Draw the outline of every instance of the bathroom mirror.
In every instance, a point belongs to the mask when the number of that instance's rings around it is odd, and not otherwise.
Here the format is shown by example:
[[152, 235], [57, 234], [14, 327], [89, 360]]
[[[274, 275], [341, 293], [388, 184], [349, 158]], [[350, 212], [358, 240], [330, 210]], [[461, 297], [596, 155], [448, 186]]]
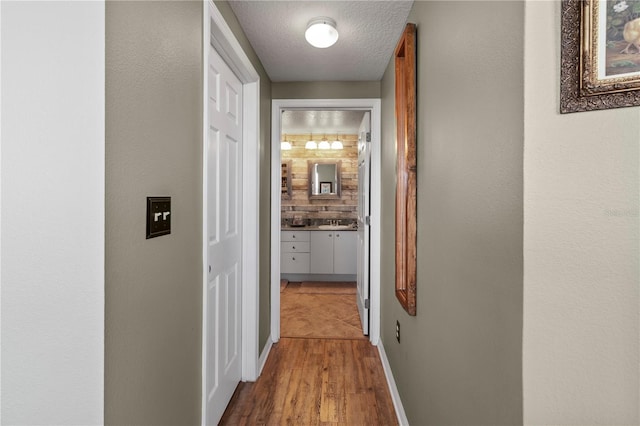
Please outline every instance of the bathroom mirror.
[[341, 161], [326, 162], [309, 161], [309, 198], [325, 199], [336, 198], [340, 198], [341, 194], [341, 182], [340, 178], [341, 172]]

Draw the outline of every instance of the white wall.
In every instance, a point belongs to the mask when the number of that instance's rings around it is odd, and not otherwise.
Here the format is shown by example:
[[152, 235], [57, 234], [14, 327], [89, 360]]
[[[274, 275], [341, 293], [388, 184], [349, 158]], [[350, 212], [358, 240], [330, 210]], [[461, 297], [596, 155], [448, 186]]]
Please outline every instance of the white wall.
[[99, 424], [103, 422], [104, 328], [104, 88], [105, 52], [104, 2], [3, 2], [1, 6], [2, 58], [2, 163], [1, 170], [2, 222], [1, 226], [2, 308], [2, 421], [6, 424]]
[[592, 425], [599, 424], [636, 425], [640, 423], [639, 406], [639, 248], [638, 239], [640, 107], [559, 115], [560, 1], [529, 1], [526, 6], [525, 66], [524, 247], [524, 314], [523, 359], [524, 423], [532, 425]]

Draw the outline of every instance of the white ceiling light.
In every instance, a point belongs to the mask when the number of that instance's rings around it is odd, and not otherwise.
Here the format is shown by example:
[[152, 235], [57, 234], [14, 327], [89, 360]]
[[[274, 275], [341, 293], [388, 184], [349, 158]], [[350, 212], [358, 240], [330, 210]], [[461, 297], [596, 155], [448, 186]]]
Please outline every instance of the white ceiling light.
[[327, 17], [319, 17], [313, 19], [309, 22], [305, 33], [305, 37], [308, 43], [317, 48], [326, 48], [335, 44], [339, 36], [336, 26], [336, 22], [332, 19]]
[[318, 149], [320, 149], [325, 150], [330, 149], [330, 144], [327, 139], [325, 135], [318, 145]]
[[284, 138], [281, 142], [281, 150], [291, 150], [292, 148], [292, 144], [288, 141], [287, 140], [286, 134], [285, 133]]
[[310, 139], [306, 142], [305, 147], [305, 149], [317, 149], [318, 147], [317, 143], [316, 142], [312, 140], [312, 133], [310, 136]]
[[336, 140], [334, 140], [331, 144], [331, 149], [335, 150], [339, 150], [343, 149], [343, 145], [341, 141], [339, 139], [337, 134], [336, 136]]

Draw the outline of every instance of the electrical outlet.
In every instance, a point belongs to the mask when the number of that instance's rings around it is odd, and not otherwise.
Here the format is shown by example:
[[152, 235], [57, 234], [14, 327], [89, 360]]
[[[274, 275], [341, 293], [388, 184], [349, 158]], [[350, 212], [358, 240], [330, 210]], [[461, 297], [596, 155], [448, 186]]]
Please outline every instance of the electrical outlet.
[[396, 338], [398, 342], [399, 344], [400, 342], [400, 326], [399, 321], [396, 321]]

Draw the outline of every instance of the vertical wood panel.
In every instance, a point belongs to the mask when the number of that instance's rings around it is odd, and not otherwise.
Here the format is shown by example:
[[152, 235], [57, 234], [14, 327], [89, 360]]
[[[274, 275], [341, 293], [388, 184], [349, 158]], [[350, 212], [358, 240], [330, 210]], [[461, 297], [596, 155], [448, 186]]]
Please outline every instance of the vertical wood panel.
[[396, 213], [396, 295], [401, 304], [410, 315], [416, 315], [416, 245], [417, 241], [416, 224], [417, 217], [416, 204], [417, 181], [416, 144], [416, 53], [415, 46], [416, 28], [415, 24], [407, 24], [405, 31], [396, 48], [395, 55], [395, 98], [397, 162]]

